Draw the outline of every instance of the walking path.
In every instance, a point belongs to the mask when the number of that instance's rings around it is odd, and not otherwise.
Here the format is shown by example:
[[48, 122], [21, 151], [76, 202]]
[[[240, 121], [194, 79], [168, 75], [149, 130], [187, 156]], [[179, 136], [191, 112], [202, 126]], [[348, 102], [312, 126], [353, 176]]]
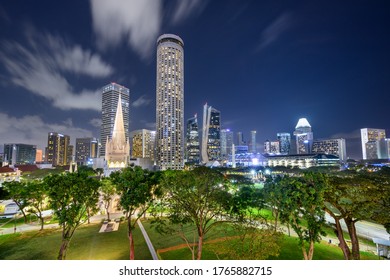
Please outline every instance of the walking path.
[[138, 220], [137, 223], [140, 228], [146, 242], [153, 259], [154, 260], [159, 260], [158, 256], [149, 237], [140, 220]]

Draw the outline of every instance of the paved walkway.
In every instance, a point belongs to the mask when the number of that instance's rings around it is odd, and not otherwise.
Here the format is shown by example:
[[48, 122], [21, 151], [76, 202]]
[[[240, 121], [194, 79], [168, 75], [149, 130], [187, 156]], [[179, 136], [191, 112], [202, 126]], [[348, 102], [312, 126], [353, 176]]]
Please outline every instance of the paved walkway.
[[139, 227], [140, 228], [146, 242], [153, 259], [154, 260], [159, 260], [158, 256], [149, 237], [140, 220], [138, 220], [137, 223]]

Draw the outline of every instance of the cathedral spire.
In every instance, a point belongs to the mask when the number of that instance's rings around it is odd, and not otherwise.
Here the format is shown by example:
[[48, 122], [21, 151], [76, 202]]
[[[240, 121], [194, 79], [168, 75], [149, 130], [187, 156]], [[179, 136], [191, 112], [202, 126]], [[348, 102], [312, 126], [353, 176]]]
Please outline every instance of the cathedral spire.
[[112, 137], [113, 142], [117, 145], [121, 143], [125, 143], [126, 141], [125, 131], [124, 126], [123, 118], [122, 105], [121, 96], [119, 93], [117, 109], [116, 114], [114, 126], [113, 130]]

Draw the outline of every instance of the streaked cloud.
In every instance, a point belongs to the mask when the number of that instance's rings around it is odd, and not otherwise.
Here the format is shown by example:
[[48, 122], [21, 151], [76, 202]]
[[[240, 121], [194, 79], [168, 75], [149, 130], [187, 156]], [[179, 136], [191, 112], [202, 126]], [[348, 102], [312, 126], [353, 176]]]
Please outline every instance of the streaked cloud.
[[269, 46], [273, 43], [277, 41], [283, 33], [285, 33], [291, 26], [293, 21], [292, 14], [289, 12], [285, 12], [277, 18], [263, 30], [260, 37], [260, 41], [256, 49], [257, 52], [261, 51]]
[[13, 143], [17, 140], [18, 143], [37, 145], [39, 149], [44, 149], [47, 145], [47, 136], [49, 132], [57, 132], [63, 134], [69, 135], [71, 139], [71, 143], [74, 143], [75, 138], [92, 137], [93, 135], [91, 131], [81, 128], [73, 126], [73, 123], [71, 119], [64, 120], [62, 123], [46, 123], [41, 117], [33, 115], [29, 115], [19, 118], [13, 117], [3, 113], [0, 113], [0, 134], [2, 143]]
[[176, 24], [182, 21], [191, 15], [201, 13], [205, 7], [207, 5], [208, 1], [200, 0], [178, 0], [176, 4], [175, 10], [174, 10], [172, 19], [172, 23]]
[[162, 20], [162, 1], [158, 0], [90, 0], [92, 17], [93, 28], [96, 35], [97, 44], [101, 49], [116, 46], [124, 40], [144, 59], [150, 55], [159, 34]]
[[141, 96], [136, 100], [132, 103], [132, 106], [137, 108], [139, 107], [146, 106], [153, 100], [149, 99], [148, 99], [144, 96], [146, 95], [143, 95]]
[[48, 34], [42, 35], [35, 32], [29, 32], [27, 39], [27, 44], [23, 45], [21, 43], [13, 41], [1, 41], [0, 60], [9, 74], [8, 80], [12, 83], [25, 89], [52, 102], [52, 105], [62, 110], [79, 109], [101, 110], [99, 89], [94, 90], [84, 89], [75, 91], [65, 75], [84, 75], [93, 78], [103, 78], [112, 74], [114, 70], [111, 66], [103, 61], [99, 55], [90, 53], [91, 51], [82, 49], [81, 46], [68, 44], [62, 39]]
[[100, 118], [94, 118], [90, 120], [89, 123], [90, 124], [95, 127], [98, 128], [100, 128], [102, 123], [102, 119]]

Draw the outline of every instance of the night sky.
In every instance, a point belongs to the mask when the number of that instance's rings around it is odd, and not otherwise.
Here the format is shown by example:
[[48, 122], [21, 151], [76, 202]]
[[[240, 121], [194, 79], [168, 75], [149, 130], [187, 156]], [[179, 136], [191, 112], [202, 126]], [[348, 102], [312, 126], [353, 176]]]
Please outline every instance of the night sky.
[[299, 118], [306, 117], [311, 125], [315, 139], [337, 137], [346, 138], [348, 156], [357, 159], [361, 158], [360, 129], [365, 127], [386, 129], [390, 138], [389, 106], [390, 100], [390, 1], [329, 0], [323, 1], [275, 1], [213, 0], [207, 1], [189, 0], [165, 1], [151, 0], [41, 1], [2, 0], [0, 4], [0, 147], [5, 143], [24, 143], [35, 144], [42, 150], [46, 145], [48, 132], [53, 131], [70, 135], [73, 143], [76, 137], [99, 137], [101, 114], [101, 87], [113, 81], [130, 88], [130, 131], [143, 128], [155, 130], [156, 41], [159, 35], [166, 33], [176, 34], [184, 40], [185, 64], [185, 120], [198, 113], [200, 125], [203, 107], [206, 102], [221, 112], [222, 128], [229, 128], [235, 132], [243, 131], [245, 140], [250, 141], [250, 130], [257, 130], [258, 147], [267, 139], [275, 141], [277, 132], [293, 132]]

